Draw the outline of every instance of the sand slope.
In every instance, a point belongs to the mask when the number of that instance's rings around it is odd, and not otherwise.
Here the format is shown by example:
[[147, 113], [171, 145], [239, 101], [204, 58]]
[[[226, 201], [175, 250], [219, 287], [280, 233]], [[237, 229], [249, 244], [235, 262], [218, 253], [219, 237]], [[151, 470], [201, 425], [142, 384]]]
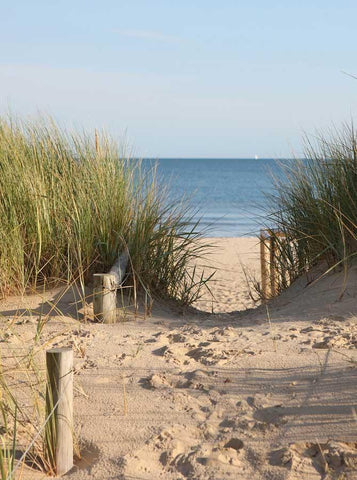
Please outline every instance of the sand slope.
[[[280, 297], [268, 304], [269, 322], [265, 305], [242, 313], [238, 311], [242, 306], [252, 306], [236, 252], [241, 251], [242, 261], [259, 271], [256, 240], [225, 239], [216, 260], [227, 267], [218, 279], [215, 291], [221, 303], [216, 304], [218, 314], [187, 313], [183, 317], [168, 307], [157, 307], [152, 318], [111, 325], [80, 324], [68, 314], [66, 331], [63, 331], [63, 320], [54, 315], [47, 326], [46, 335], [58, 334], [54, 343], [61, 345], [74, 344], [76, 358], [76, 390], [75, 403], [76, 429], [83, 442], [83, 460], [68, 477], [74, 480], [85, 479], [248, 479], [295, 480], [333, 478], [356, 479], [357, 475], [357, 373], [356, 365], [357, 327], [357, 273], [351, 270], [344, 297], [338, 302], [343, 277], [336, 273], [307, 288], [305, 279], [301, 279]], [[15, 311], [16, 298], [1, 307], [5, 318]], [[18, 335], [27, 335], [32, 325], [25, 323], [16, 327]], [[207, 311], [211, 299], [205, 298]], [[34, 298], [26, 300], [35, 306]]]

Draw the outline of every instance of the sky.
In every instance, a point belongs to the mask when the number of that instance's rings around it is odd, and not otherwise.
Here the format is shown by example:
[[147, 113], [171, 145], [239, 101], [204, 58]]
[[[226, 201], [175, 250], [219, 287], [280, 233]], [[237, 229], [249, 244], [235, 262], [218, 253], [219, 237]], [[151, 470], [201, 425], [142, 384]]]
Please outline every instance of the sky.
[[357, 80], [345, 74], [357, 75], [357, 2], [340, 0], [261, 1], [221, 0], [103, 0], [99, 1], [83, 0], [17, 0], [12, 2], [0, 0], [0, 114], [11, 112], [24, 116], [35, 116], [39, 112], [52, 115], [66, 128], [104, 129], [116, 139], [131, 144], [135, 155], [145, 157], [289, 157], [302, 154], [302, 134], [312, 135], [357, 118]]

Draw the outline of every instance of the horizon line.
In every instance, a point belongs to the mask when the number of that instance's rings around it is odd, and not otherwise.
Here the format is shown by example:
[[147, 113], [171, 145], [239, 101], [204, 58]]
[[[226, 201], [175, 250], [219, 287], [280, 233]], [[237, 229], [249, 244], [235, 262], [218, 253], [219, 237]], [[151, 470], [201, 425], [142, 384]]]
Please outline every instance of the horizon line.
[[166, 159], [171, 160], [254, 160], [258, 161], [263, 160], [305, 160], [307, 157], [257, 157], [259, 158], [254, 157], [197, 157], [175, 156], [137, 156], [139, 157], [133, 157], [137, 159], [154, 160]]

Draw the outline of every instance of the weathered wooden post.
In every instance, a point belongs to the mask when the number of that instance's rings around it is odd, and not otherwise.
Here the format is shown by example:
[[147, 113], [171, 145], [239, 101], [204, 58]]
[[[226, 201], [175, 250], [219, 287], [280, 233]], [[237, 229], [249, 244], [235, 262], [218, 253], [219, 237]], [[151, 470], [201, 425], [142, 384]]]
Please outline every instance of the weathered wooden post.
[[[269, 299], [274, 297], [287, 285], [292, 282], [288, 278], [289, 272], [287, 267], [282, 264], [283, 259], [282, 254], [283, 249], [286, 248], [287, 241], [285, 234], [277, 229], [261, 229], [260, 234], [260, 250], [261, 272], [261, 287], [262, 297], [265, 299]], [[267, 261], [267, 249], [269, 253], [269, 261]]]
[[277, 294], [277, 283], [276, 258], [276, 244], [277, 240], [273, 231], [269, 231], [270, 249], [270, 297], [275, 297]]
[[55, 470], [57, 476], [63, 475], [69, 471], [73, 466], [73, 352], [71, 348], [56, 348], [46, 351], [47, 379], [46, 404], [46, 417], [47, 421], [46, 428], [46, 448], [50, 458], [51, 463]]
[[261, 229], [260, 234], [260, 252], [261, 274], [261, 291], [263, 299], [266, 300], [268, 297], [268, 272], [266, 254], [266, 248], [267, 250], [266, 241], [267, 241], [266, 232], [264, 229]]
[[127, 248], [120, 254], [108, 273], [106, 274], [94, 274], [93, 279], [94, 284], [93, 291], [93, 306], [95, 319], [104, 323], [116, 323], [117, 293], [117, 289], [121, 287], [125, 277], [129, 259], [129, 252]]
[[93, 275], [94, 286], [93, 289], [93, 307], [95, 320], [105, 323], [116, 323], [116, 315], [117, 299], [116, 292], [117, 284], [115, 275], [111, 273], [105, 274], [98, 274]]

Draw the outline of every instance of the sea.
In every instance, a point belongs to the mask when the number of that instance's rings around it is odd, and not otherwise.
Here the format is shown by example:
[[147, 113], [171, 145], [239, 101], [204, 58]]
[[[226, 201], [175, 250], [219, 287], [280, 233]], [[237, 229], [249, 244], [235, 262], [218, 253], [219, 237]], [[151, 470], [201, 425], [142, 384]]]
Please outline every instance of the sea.
[[200, 218], [200, 228], [206, 236], [215, 237], [230, 237], [255, 236], [263, 226], [273, 227], [274, 225], [269, 224], [267, 195], [272, 194], [274, 190], [273, 177], [283, 176], [282, 162], [274, 159], [266, 158], [261, 159], [251, 158], [228, 159], [220, 158], [162, 158], [157, 160], [145, 159], [143, 164], [150, 165], [157, 164], [157, 174], [162, 185], [168, 186], [170, 200], [180, 199], [188, 196], [192, 211], [196, 212], [193, 222]]

